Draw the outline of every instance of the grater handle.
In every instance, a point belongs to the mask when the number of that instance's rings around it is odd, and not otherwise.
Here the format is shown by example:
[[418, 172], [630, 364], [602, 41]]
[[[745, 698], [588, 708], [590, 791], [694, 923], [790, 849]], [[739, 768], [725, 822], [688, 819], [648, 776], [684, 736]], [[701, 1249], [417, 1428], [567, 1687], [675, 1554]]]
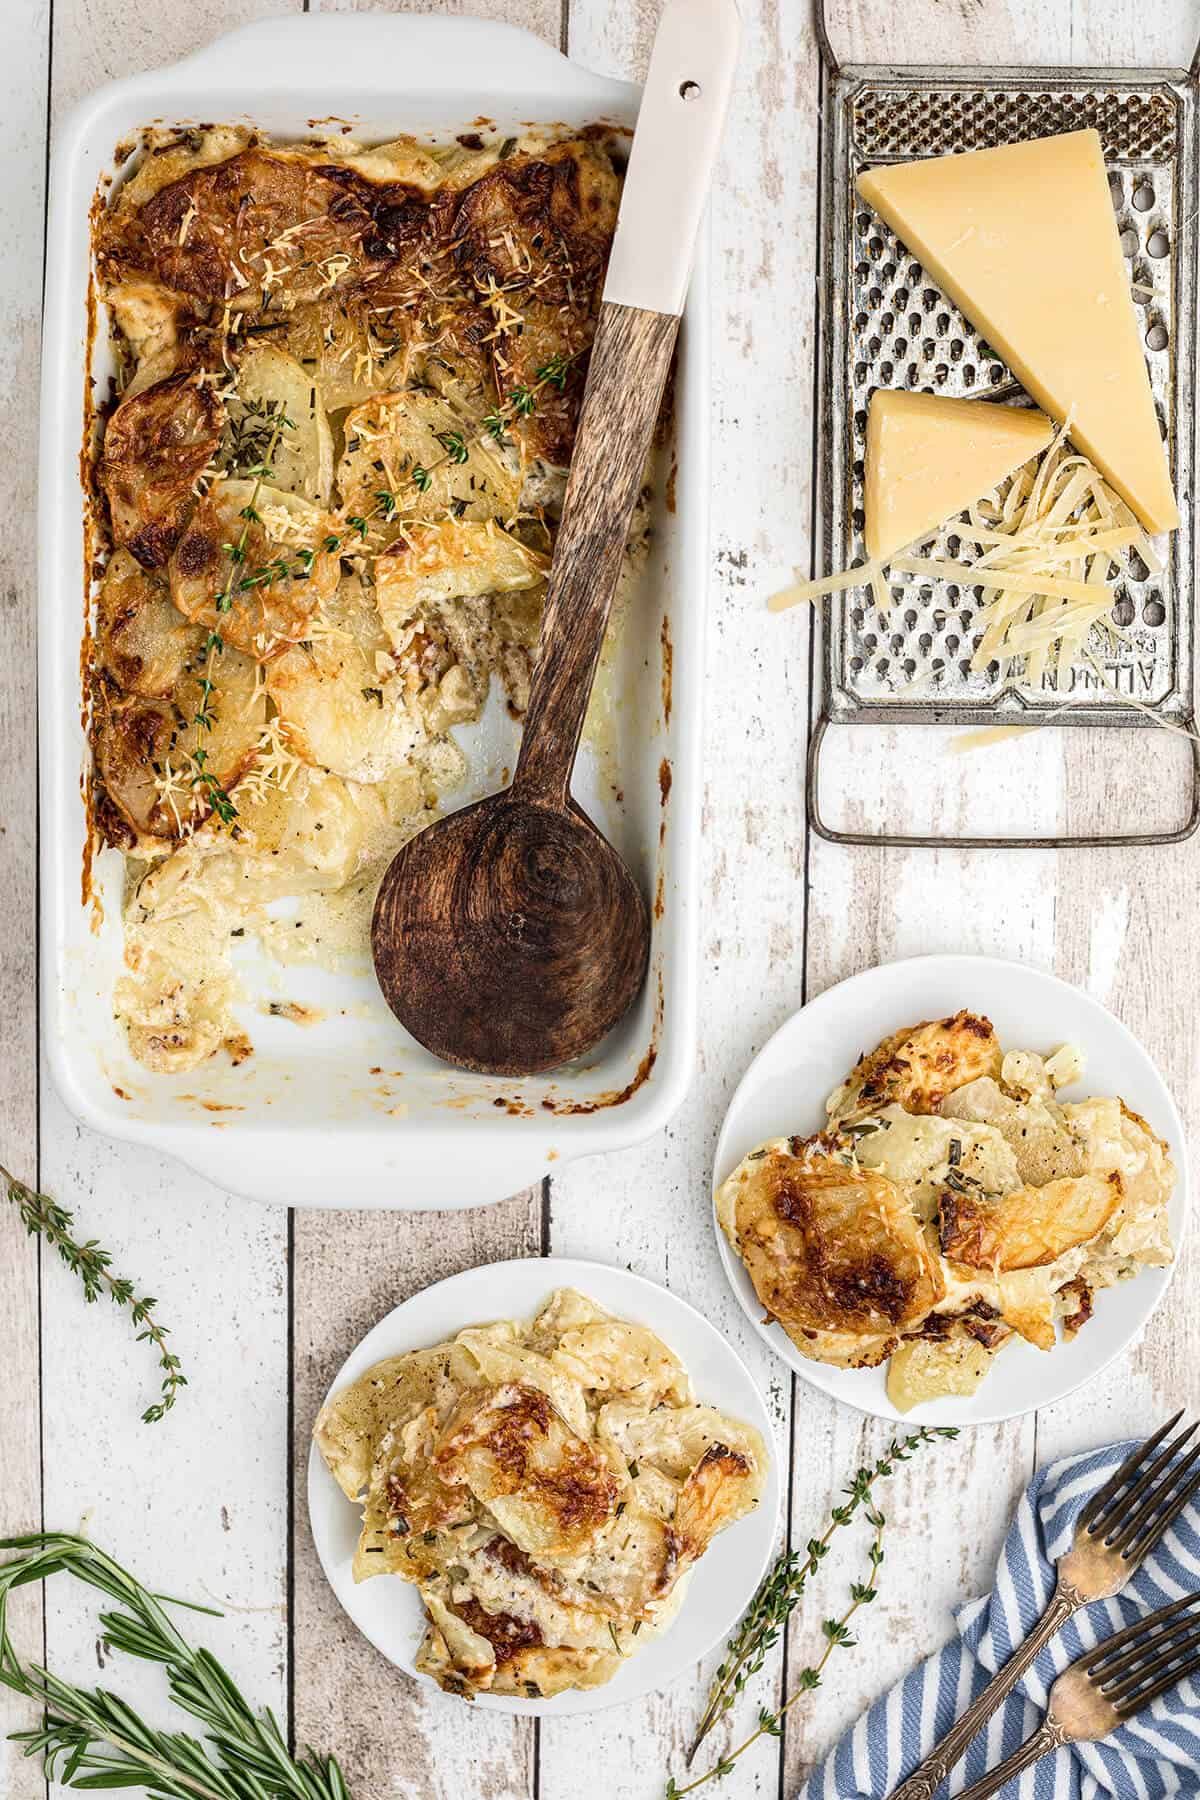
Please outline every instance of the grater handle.
[[1182, 823], [1173, 829], [1146, 833], [1106, 833], [1072, 836], [939, 836], [879, 832], [841, 831], [826, 823], [820, 807], [820, 754], [831, 719], [823, 712], [811, 733], [808, 746], [806, 774], [807, 814], [812, 831], [827, 842], [850, 847], [989, 850], [1059, 849], [1085, 849], [1164, 846], [1185, 842], [1200, 827], [1200, 739], [1194, 714], [1182, 723], [1190, 735], [1191, 766], [1188, 811]]
[[[813, 0], [813, 20], [814, 34], [821, 59], [830, 75], [839, 73], [840, 63], [832, 47], [828, 32], [825, 13], [825, 0]], [[1196, 46], [1188, 66], [1188, 77], [1192, 83], [1200, 85], [1200, 37], [1198, 37]]]

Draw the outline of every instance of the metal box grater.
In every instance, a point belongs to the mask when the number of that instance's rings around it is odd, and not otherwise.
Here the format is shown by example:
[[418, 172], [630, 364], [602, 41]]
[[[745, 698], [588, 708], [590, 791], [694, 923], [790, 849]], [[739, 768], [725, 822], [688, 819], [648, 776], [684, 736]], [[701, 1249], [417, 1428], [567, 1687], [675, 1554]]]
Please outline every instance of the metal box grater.
[[[1193, 625], [1194, 529], [1192, 509], [1197, 331], [1197, 117], [1195, 80], [1184, 72], [831, 67], [826, 70], [822, 118], [820, 229], [821, 249], [819, 407], [822, 453], [818, 459], [823, 568], [832, 572], [864, 558], [862, 496], [867, 401], [877, 386], [995, 399], [1024, 398], [1011, 374], [889, 229], [854, 192], [858, 174], [880, 164], [943, 155], [1091, 126], [1102, 136], [1119, 230], [1145, 332], [1147, 363], [1183, 515], [1163, 575], [1153, 576], [1137, 558], [1119, 589], [1115, 617], [1128, 635], [1114, 647], [1097, 627], [1094, 650], [1111, 683], [1149, 708], [1152, 718], [1114, 698], [1090, 669], [1072, 670], [1057, 687], [1029, 688], [997, 666], [971, 673], [981, 589], [909, 575], [891, 575], [892, 611], [882, 616], [866, 588], [832, 596], [820, 627], [823, 694], [809, 753], [809, 814], [820, 835], [841, 842], [1005, 844], [1011, 839], [920, 839], [834, 832], [820, 817], [817, 776], [821, 742], [829, 724], [906, 721], [955, 725], [1037, 724], [1053, 712], [1057, 724], [1153, 729], [1155, 719], [1191, 728], [1194, 717]], [[1170, 832], [1087, 839], [1023, 839], [1020, 843], [1178, 842], [1200, 823], [1200, 757], [1193, 743], [1191, 804], [1185, 824]], [[953, 523], [936, 540], [940, 551], [952, 555]]]

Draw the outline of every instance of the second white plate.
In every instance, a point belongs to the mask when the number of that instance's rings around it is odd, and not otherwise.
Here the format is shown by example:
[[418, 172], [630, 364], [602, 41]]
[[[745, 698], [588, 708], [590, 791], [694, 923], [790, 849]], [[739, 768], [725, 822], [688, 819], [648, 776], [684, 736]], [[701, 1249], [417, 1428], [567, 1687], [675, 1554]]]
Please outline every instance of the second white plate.
[[[1085, 1075], [1062, 1095], [1071, 1102], [1095, 1094], [1119, 1095], [1167, 1141], [1179, 1175], [1169, 1214], [1177, 1260], [1186, 1219], [1187, 1169], [1182, 1124], [1171, 1096], [1145, 1050], [1116, 1018], [1086, 993], [1032, 967], [982, 956], [934, 955], [880, 966], [842, 982], [793, 1015], [757, 1054], [734, 1094], [718, 1140], [714, 1166], [714, 1191], [754, 1146], [773, 1135], [812, 1134], [825, 1124], [825, 1100], [861, 1055], [897, 1029], [966, 1008], [989, 1016], [1003, 1047], [1048, 1053], [1065, 1043], [1077, 1044], [1086, 1055]], [[1175, 1268], [1152, 1269], [1097, 1295], [1093, 1317], [1075, 1339], [1046, 1354], [1019, 1339], [1004, 1348], [975, 1396], [945, 1397], [902, 1416], [887, 1398], [885, 1368], [846, 1371], [804, 1358], [779, 1326], [763, 1323], [763, 1310], [745, 1268], [732, 1251], [713, 1215], [722, 1264], [747, 1315], [766, 1342], [803, 1378], [841, 1401], [875, 1416], [942, 1424], [980, 1424], [1003, 1420], [1054, 1403], [1096, 1376], [1138, 1337], [1166, 1291]]]
[[[473, 1705], [508, 1712], [558, 1716], [591, 1712], [658, 1691], [699, 1660], [732, 1630], [762, 1579], [776, 1541], [782, 1478], [771, 1420], [751, 1376], [722, 1335], [689, 1304], [658, 1285], [622, 1269], [576, 1259], [535, 1257], [482, 1266], [449, 1278], [414, 1295], [379, 1322], [347, 1359], [329, 1391], [338, 1391], [383, 1358], [446, 1341], [469, 1324], [534, 1315], [557, 1287], [573, 1286], [616, 1315], [655, 1330], [684, 1363], [698, 1399], [757, 1427], [773, 1456], [762, 1499], [756, 1510], [718, 1536], [693, 1572], [681, 1610], [669, 1630], [624, 1664], [609, 1684], [596, 1690], [567, 1692], [545, 1701], [482, 1694]], [[337, 1598], [362, 1633], [393, 1664], [410, 1675], [425, 1625], [422, 1605], [415, 1587], [383, 1576], [356, 1584], [350, 1570], [359, 1532], [359, 1509], [344, 1497], [313, 1444], [310, 1451], [307, 1486], [310, 1521], [320, 1562]], [[446, 1705], [460, 1707], [465, 1703], [447, 1697]]]

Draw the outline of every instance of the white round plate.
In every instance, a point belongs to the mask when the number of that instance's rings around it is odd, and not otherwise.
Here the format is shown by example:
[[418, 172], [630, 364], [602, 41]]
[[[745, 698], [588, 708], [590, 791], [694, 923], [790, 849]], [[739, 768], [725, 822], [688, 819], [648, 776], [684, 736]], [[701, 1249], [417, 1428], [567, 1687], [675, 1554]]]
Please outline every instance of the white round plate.
[[[781, 1479], [770, 1417], [749, 1373], [721, 1334], [690, 1305], [656, 1284], [622, 1269], [573, 1258], [529, 1258], [482, 1266], [448, 1278], [411, 1297], [378, 1323], [350, 1355], [331, 1386], [331, 1393], [352, 1382], [380, 1359], [448, 1340], [466, 1326], [503, 1318], [525, 1319], [536, 1313], [557, 1287], [572, 1286], [619, 1317], [654, 1329], [679, 1357], [690, 1375], [697, 1398], [755, 1426], [774, 1453], [760, 1506], [718, 1536], [695, 1569], [679, 1614], [666, 1632], [624, 1663], [607, 1686], [587, 1691], [570, 1691], [544, 1701], [481, 1694], [474, 1705], [511, 1713], [566, 1715], [592, 1712], [658, 1691], [691, 1667], [732, 1630], [762, 1579], [774, 1546], [780, 1509]], [[311, 1528], [321, 1564], [337, 1598], [362, 1633], [390, 1662], [410, 1675], [424, 1629], [424, 1611], [415, 1588], [395, 1578], [378, 1577], [356, 1585], [350, 1570], [360, 1527], [359, 1508], [345, 1498], [313, 1445], [310, 1449], [307, 1490]]]
[[[1176, 1107], [1147, 1053], [1116, 1018], [1086, 993], [1032, 967], [980, 955], [934, 955], [883, 965], [843, 981], [794, 1014], [759, 1052], [736, 1090], [718, 1140], [714, 1168], [714, 1190], [755, 1146], [773, 1135], [809, 1135], [825, 1125], [825, 1100], [861, 1055], [897, 1029], [966, 1008], [989, 1016], [1004, 1049], [1028, 1049], [1047, 1054], [1066, 1043], [1078, 1044], [1087, 1059], [1083, 1080], [1061, 1092], [1068, 1102], [1094, 1095], [1119, 1095], [1167, 1141], [1179, 1175], [1169, 1214], [1177, 1261], [1185, 1223], [1187, 1183], [1184, 1137]], [[1175, 1268], [1151, 1269], [1096, 1295], [1094, 1316], [1073, 1340], [1046, 1354], [1018, 1338], [1004, 1347], [975, 1396], [941, 1398], [901, 1415], [886, 1396], [886, 1369], [842, 1370], [804, 1358], [778, 1325], [766, 1325], [749, 1276], [715, 1220], [714, 1226], [724, 1267], [744, 1310], [764, 1340], [804, 1379], [839, 1400], [878, 1417], [970, 1426], [1011, 1418], [1060, 1400], [1097, 1375], [1139, 1335], [1168, 1287]]]

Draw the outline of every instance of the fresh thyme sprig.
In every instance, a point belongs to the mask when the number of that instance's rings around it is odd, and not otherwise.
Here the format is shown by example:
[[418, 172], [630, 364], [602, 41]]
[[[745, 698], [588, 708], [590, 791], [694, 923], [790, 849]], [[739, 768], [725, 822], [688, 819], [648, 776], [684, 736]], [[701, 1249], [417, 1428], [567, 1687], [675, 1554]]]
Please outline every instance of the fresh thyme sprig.
[[[261, 521], [257, 509], [263, 482], [274, 474], [273, 460], [284, 430], [296, 428], [281, 404], [273, 412], [268, 408], [271, 430], [260, 459], [244, 471], [255, 480], [248, 504], [241, 509], [242, 528], [236, 540], [223, 546], [229, 558], [229, 571], [223, 587], [214, 598], [218, 616], [232, 610], [235, 581], [239, 592], [270, 584], [281, 570], [288, 572], [280, 558], [271, 573], [269, 567], [239, 574], [244, 569], [249, 532], [253, 524]], [[203, 740], [205, 733], [211, 734], [215, 722], [210, 703], [215, 689], [215, 659], [224, 651], [224, 640], [219, 630], [210, 630], [205, 645], [205, 662], [198, 701], [192, 721], [196, 735], [190, 757], [195, 771], [190, 785], [205, 789], [211, 808], [222, 824], [232, 827], [239, 813], [222, 782], [208, 766], [208, 752]]]
[[[194, 1648], [178, 1631], [166, 1607], [180, 1606], [219, 1617], [215, 1609], [152, 1594], [124, 1568], [84, 1538], [67, 1534], [38, 1533], [0, 1539], [0, 1550], [18, 1553], [0, 1565], [0, 1682], [45, 1709], [39, 1726], [12, 1734], [30, 1756], [41, 1755], [46, 1774], [73, 1788], [140, 1788], [161, 1800], [352, 1800], [337, 1760], [309, 1752], [293, 1757], [272, 1711], [252, 1709], [220, 1663], [205, 1648]], [[11, 1591], [59, 1573], [69, 1574], [116, 1601], [119, 1610], [100, 1613], [103, 1644], [163, 1667], [172, 1700], [201, 1725], [205, 1737], [154, 1729], [115, 1693], [66, 1683], [38, 1664], [22, 1664], [7, 1629], [7, 1603]]]
[[[219, 615], [231, 611], [234, 593], [268, 587], [281, 578], [307, 579], [316, 554], [310, 549], [300, 549], [294, 566], [282, 555], [251, 570], [244, 569], [250, 527], [261, 520], [256, 508], [263, 482], [273, 475], [272, 462], [284, 429], [296, 429], [282, 407], [263, 416], [273, 424], [260, 460], [242, 472], [256, 481], [248, 505], [241, 510], [243, 526], [237, 541], [223, 545], [229, 559], [229, 575], [214, 601]], [[196, 736], [189, 756], [194, 770], [190, 785], [204, 789], [211, 809], [223, 825], [233, 827], [239, 814], [234, 801], [209, 765], [204, 733], [211, 734], [215, 720], [211, 704], [216, 687], [215, 660], [225, 649], [220, 630], [211, 630], [205, 644], [205, 662], [197, 705], [192, 720]], [[537, 396], [548, 386], [564, 392], [569, 370], [584, 352], [564, 356], [557, 353], [535, 371], [534, 382], [513, 387], [504, 401], [487, 413], [482, 422], [485, 433], [501, 448], [508, 446], [507, 425], [517, 418], [528, 418], [536, 411]], [[399, 496], [388, 488], [378, 491], [367, 514], [346, 515], [347, 532], [328, 535], [320, 548], [327, 554], [341, 554], [353, 532], [366, 545], [371, 520], [378, 518], [386, 523], [397, 515]], [[433, 474], [446, 464], [463, 465], [469, 460], [470, 450], [461, 431], [437, 432], [444, 453], [427, 464], [413, 463], [406, 480], [422, 494], [431, 490]]]
[[100, 1248], [95, 1239], [80, 1244], [73, 1235], [74, 1215], [44, 1194], [36, 1193], [0, 1166], [0, 1178], [30, 1235], [40, 1236], [81, 1280], [85, 1300], [91, 1304], [107, 1293], [115, 1304], [128, 1308], [139, 1341], [149, 1341], [158, 1353], [162, 1396], [141, 1415], [145, 1423], [159, 1422], [174, 1405], [179, 1389], [187, 1385], [179, 1358], [167, 1347], [168, 1330], [153, 1317], [157, 1302], [153, 1297], [136, 1295], [131, 1280], [112, 1274], [110, 1253]]
[[833, 1533], [850, 1523], [861, 1508], [876, 1532], [869, 1553], [872, 1580], [851, 1586], [852, 1604], [839, 1621], [825, 1621], [826, 1649], [815, 1667], [802, 1670], [797, 1688], [775, 1714], [760, 1708], [758, 1729], [710, 1770], [683, 1788], [670, 1778], [666, 1800], [676, 1800], [702, 1783], [729, 1772], [734, 1759], [763, 1734], [777, 1735], [781, 1718], [801, 1694], [816, 1686], [832, 1649], [849, 1641], [845, 1626], [855, 1611], [875, 1598], [873, 1577], [882, 1559], [881, 1539], [884, 1521], [873, 1500], [875, 1485], [893, 1474], [896, 1463], [907, 1461], [916, 1449], [939, 1439], [954, 1439], [959, 1433], [952, 1427], [923, 1427], [901, 1439], [893, 1439], [884, 1453], [872, 1466], [860, 1468], [844, 1490], [847, 1499], [832, 1508], [824, 1534], [809, 1540], [803, 1560], [797, 1550], [782, 1554], [764, 1581], [728, 1645], [726, 1653], [714, 1676], [706, 1704], [685, 1761], [689, 1769], [703, 1740], [733, 1705], [751, 1677], [759, 1672], [804, 1593], [808, 1581], [827, 1554]]
[[559, 393], [564, 392], [568, 371], [584, 352], [580, 351], [566, 357], [557, 354], [535, 371], [534, 381], [530, 384], [520, 384], [512, 388], [502, 403], [485, 415], [482, 423], [485, 430], [498, 446], [505, 447], [508, 442], [506, 427], [513, 419], [530, 417], [535, 410], [538, 395], [546, 386], [553, 386]]

